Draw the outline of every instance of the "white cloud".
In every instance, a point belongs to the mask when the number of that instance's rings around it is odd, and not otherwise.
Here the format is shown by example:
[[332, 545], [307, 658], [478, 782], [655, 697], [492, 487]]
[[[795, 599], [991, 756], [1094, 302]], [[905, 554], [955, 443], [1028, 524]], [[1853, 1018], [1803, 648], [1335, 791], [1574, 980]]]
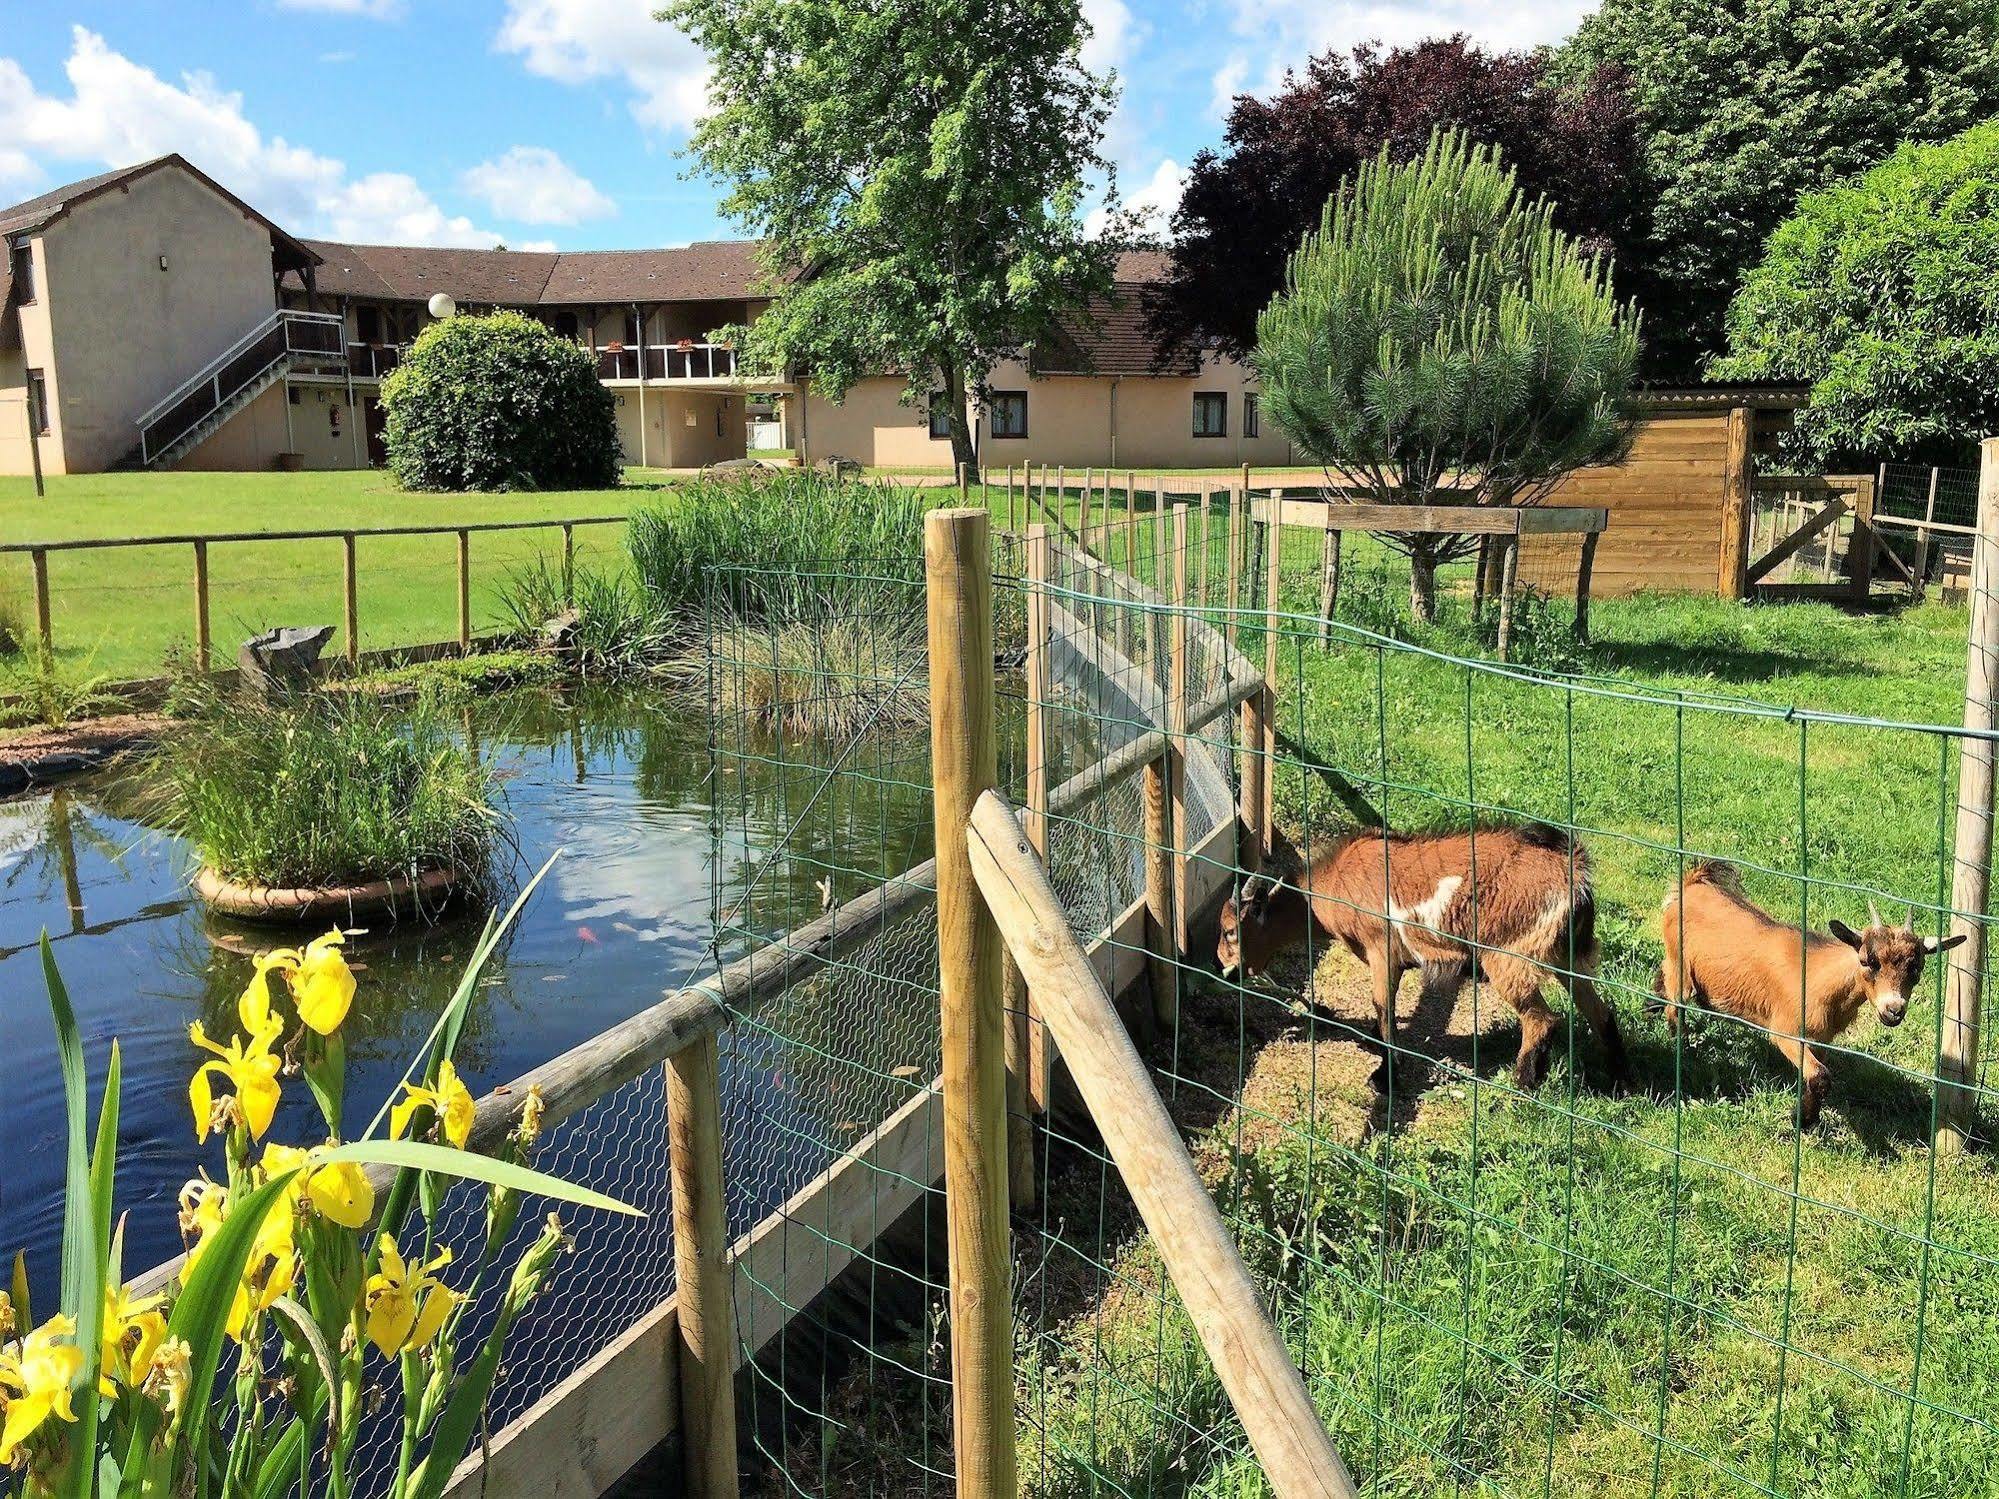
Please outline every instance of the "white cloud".
[[10, 176], [10, 157], [31, 162], [40, 180], [126, 165], [176, 151], [288, 230], [357, 240], [468, 246], [491, 245], [498, 236], [467, 218], [446, 212], [409, 174], [388, 171], [352, 177], [344, 162], [266, 134], [244, 114], [242, 94], [224, 90], [208, 72], [185, 74], [176, 86], [109, 47], [101, 36], [76, 25], [65, 69], [71, 95], [40, 91], [16, 60], [0, 58], [0, 177]]
[[683, 131], [697, 120], [706, 105], [708, 71], [705, 58], [692, 41], [676, 28], [652, 18], [652, 7], [641, 0], [507, 0], [507, 13], [494, 44], [502, 51], [518, 54], [530, 72], [571, 86], [608, 78], [620, 79], [635, 93], [630, 108], [640, 123], [663, 132]]
[[1144, 30], [1137, 25], [1125, 0], [1082, 0], [1082, 13], [1092, 32], [1082, 49], [1081, 60], [1085, 66], [1095, 72], [1121, 67], [1142, 36]]
[[401, 0], [277, 0], [280, 8], [295, 10], [349, 15], [381, 20], [394, 19], [402, 13]]
[[549, 148], [516, 146], [496, 158], [481, 163], [464, 173], [460, 181], [465, 191], [485, 202], [494, 213], [513, 222], [574, 225], [584, 220], [614, 215], [617, 210], [614, 202]]
[[1281, 86], [1285, 69], [1300, 67], [1308, 56], [1374, 39], [1390, 47], [1463, 32], [1484, 47], [1512, 50], [1556, 42], [1570, 33], [1595, 0], [1356, 0], [1227, 0], [1232, 30], [1264, 64], [1257, 72], [1243, 52], [1233, 53], [1213, 82], [1219, 100], [1227, 77], [1229, 92], [1271, 93]]
[[1249, 59], [1239, 52], [1230, 56], [1215, 73], [1212, 82], [1209, 115], [1217, 121], [1226, 119], [1236, 97], [1244, 92], [1250, 69]]
[[[1165, 236], [1185, 188], [1188, 171], [1172, 158], [1160, 160], [1152, 175], [1144, 184], [1124, 198], [1123, 207], [1139, 215], [1141, 231], [1156, 236]], [[1102, 232], [1108, 223], [1108, 213], [1101, 206], [1086, 217], [1085, 232], [1093, 237]]]

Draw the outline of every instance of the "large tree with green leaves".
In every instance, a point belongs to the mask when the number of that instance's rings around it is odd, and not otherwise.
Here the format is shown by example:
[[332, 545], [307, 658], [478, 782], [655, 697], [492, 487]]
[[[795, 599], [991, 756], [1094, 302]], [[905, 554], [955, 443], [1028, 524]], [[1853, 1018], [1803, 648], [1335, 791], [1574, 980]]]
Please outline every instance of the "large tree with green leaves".
[[1623, 69], [1644, 137], [1652, 207], [1650, 239], [1633, 261], [1643, 274], [1626, 288], [1636, 292], [1648, 318], [1648, 365], [1660, 375], [1687, 376], [1722, 345], [1724, 311], [1740, 279], [1803, 194], [1845, 180], [1883, 160], [1903, 142], [1944, 140], [1999, 111], [1999, 8], [1990, 0], [1604, 0], [1561, 51], [1560, 64], [1581, 78], [1606, 65]]
[[858, 379], [889, 371], [906, 378], [905, 400], [946, 410], [957, 462], [975, 459], [965, 400], [980, 394], [995, 361], [1110, 289], [1115, 245], [1085, 237], [1081, 210], [1089, 182], [1111, 178], [1099, 144], [1115, 96], [1113, 80], [1090, 73], [1079, 56], [1089, 32], [1076, 0], [1012, 0], [993, 6], [957, 0], [672, 0], [659, 14], [704, 47], [711, 65], [710, 109], [693, 136], [692, 151], [706, 173], [730, 185], [723, 210], [762, 239], [776, 300], [748, 329], [731, 330], [754, 365], [804, 371], [820, 392], [837, 401]]
[[1712, 366], [1720, 378], [1780, 378], [1812, 382], [1813, 393], [1788, 439], [1804, 458], [1825, 466], [1891, 458], [1962, 462], [1977, 437], [1999, 430], [1999, 121], [1939, 144], [1907, 147], [1855, 181], [1808, 197], [1772, 237], [1762, 262], [1750, 272], [1727, 314], [1730, 353]]
[[[1374, 502], [1406, 505], [1515, 505], [1536, 503], [1571, 470], [1621, 458], [1630, 440], [1638, 329], [1637, 309], [1616, 299], [1607, 266], [1554, 226], [1548, 201], [1527, 202], [1496, 151], [1449, 131], [1435, 136], [1421, 158], [1398, 165], [1387, 150], [1343, 183], [1289, 262], [1284, 289], [1260, 317], [1254, 363], [1270, 413], [1302, 450]], [[1470, 542], [1462, 535], [1415, 533], [1384, 538], [1411, 555], [1411, 610], [1420, 621], [1433, 618], [1435, 567], [1468, 554]]]

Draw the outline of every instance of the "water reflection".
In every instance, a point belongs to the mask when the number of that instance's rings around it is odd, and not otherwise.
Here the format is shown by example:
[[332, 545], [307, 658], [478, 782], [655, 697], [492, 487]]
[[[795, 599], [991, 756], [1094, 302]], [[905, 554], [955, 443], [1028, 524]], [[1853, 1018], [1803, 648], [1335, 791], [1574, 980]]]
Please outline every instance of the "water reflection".
[[[460, 1066], [476, 1091], [511, 1078], [651, 1003], [706, 964], [716, 908], [734, 909], [748, 879], [795, 817], [785, 854], [759, 880], [740, 929], [772, 931], [815, 913], [828, 879], [844, 894], [928, 854], [928, 803], [905, 786], [909, 746], [877, 746], [866, 751], [880, 778], [828, 781], [821, 753], [742, 740], [720, 757], [711, 782], [708, 723], [652, 695], [599, 691], [512, 694], [467, 710], [464, 730], [501, 777], [516, 882], [558, 850], [564, 854], [489, 969], [460, 1047]], [[143, 783], [107, 774], [0, 806], [0, 1052], [12, 1061], [0, 1108], [10, 1160], [0, 1175], [0, 1250], [26, 1247], [35, 1284], [53, 1286], [60, 1229], [61, 1091], [35, 943], [46, 928], [73, 997], [94, 1079], [100, 1079], [111, 1038], [121, 1041], [125, 1079], [117, 1202], [130, 1215], [125, 1263], [141, 1267], [176, 1251], [172, 1195], [203, 1158], [193, 1141], [185, 1081], [196, 1058], [186, 1036], [192, 1019], [222, 1030], [251, 968], [248, 955], [280, 938], [212, 917], [188, 899], [188, 850], [149, 821]], [[363, 982], [348, 1029], [350, 1113], [370, 1116], [454, 989], [484, 913], [467, 911], [434, 927], [403, 927], [356, 936], [349, 948]], [[309, 1139], [317, 1116], [303, 1086], [289, 1086], [273, 1135]]]

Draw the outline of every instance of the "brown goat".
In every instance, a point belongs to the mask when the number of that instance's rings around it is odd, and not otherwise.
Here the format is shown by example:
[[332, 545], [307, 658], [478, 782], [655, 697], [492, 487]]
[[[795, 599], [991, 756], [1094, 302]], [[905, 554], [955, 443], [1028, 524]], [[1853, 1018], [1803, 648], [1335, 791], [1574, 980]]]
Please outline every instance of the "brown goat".
[[1547, 1044], [1560, 1023], [1540, 994], [1546, 978], [1558, 977], [1600, 1038], [1610, 1069], [1621, 1082], [1629, 1072], [1616, 1017], [1593, 984], [1598, 955], [1587, 853], [1557, 829], [1531, 824], [1477, 828], [1469, 833], [1397, 834], [1367, 828], [1348, 834], [1295, 879], [1280, 881], [1254, 875], [1223, 909], [1218, 955], [1223, 971], [1259, 975], [1277, 954], [1305, 940], [1312, 928], [1324, 939], [1341, 941], [1371, 969], [1380, 1038], [1393, 1046], [1395, 992], [1409, 967], [1476, 964], [1492, 986], [1520, 1015], [1521, 1035], [1515, 1079], [1523, 1089], [1536, 1086], [1545, 1073]]
[[1662, 906], [1662, 932], [1665, 955], [1654, 989], [1665, 1002], [1666, 1023], [1677, 1030], [1683, 1005], [1690, 1001], [1751, 1022], [1799, 1070], [1802, 1081], [1800, 1123], [1814, 1125], [1830, 1083], [1830, 1071], [1808, 1043], [1829, 1043], [1854, 1024], [1863, 1005], [1871, 1004], [1882, 1026], [1899, 1026], [1928, 956], [1965, 941], [1963, 933], [1941, 941], [1919, 936], [1907, 925], [1886, 926], [1870, 901], [1870, 924], [1860, 933], [1838, 920], [1829, 921], [1829, 936], [1776, 921], [1747, 899], [1727, 864], [1706, 861], [1693, 866]]

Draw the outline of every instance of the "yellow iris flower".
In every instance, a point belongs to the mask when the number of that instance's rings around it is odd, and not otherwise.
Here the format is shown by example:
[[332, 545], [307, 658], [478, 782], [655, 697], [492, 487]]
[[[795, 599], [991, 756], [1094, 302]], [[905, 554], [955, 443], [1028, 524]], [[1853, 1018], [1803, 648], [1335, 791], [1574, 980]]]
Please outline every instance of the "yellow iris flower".
[[282, 1033], [285, 1023], [274, 1007], [269, 980], [271, 970], [288, 971], [294, 956], [287, 949], [256, 957], [253, 976], [238, 999], [238, 1014], [245, 1031], [252, 1037], [267, 1036], [273, 1041]]
[[439, 1281], [435, 1272], [452, 1263], [452, 1252], [446, 1247], [420, 1266], [404, 1261], [392, 1236], [383, 1234], [379, 1242], [379, 1270], [369, 1278], [366, 1290], [367, 1336], [387, 1359], [425, 1347], [434, 1339], [461, 1296]]
[[70, 1390], [83, 1371], [84, 1354], [75, 1344], [75, 1323], [70, 1317], [57, 1315], [19, 1342], [0, 1350], [0, 1389], [6, 1392], [4, 1423], [0, 1423], [0, 1468], [11, 1464], [18, 1450], [52, 1414], [64, 1422], [76, 1421]]
[[192, 1348], [186, 1340], [170, 1337], [157, 1349], [142, 1376], [144, 1392], [161, 1401], [169, 1416], [178, 1412], [191, 1382]]
[[[293, 1194], [288, 1192], [269, 1207], [256, 1235], [225, 1324], [230, 1335], [241, 1341], [254, 1314], [262, 1311], [290, 1291], [298, 1275]], [[182, 1275], [183, 1286], [194, 1272], [207, 1245], [224, 1221], [228, 1205], [228, 1191], [212, 1181], [189, 1181], [180, 1194], [182, 1232], [192, 1238]]]
[[251, 1018], [253, 1011], [267, 1017], [272, 1016], [268, 974], [274, 970], [287, 974], [302, 1023], [322, 1036], [333, 1036], [347, 1017], [358, 984], [342, 953], [344, 934], [336, 929], [310, 941], [303, 949], [276, 949], [255, 958], [255, 971], [238, 1005], [246, 1028], [254, 1037], [263, 1026]]
[[391, 1138], [401, 1139], [407, 1131], [411, 1118], [419, 1107], [429, 1106], [442, 1126], [444, 1135], [455, 1148], [464, 1149], [469, 1141], [475, 1114], [475, 1103], [448, 1057], [439, 1063], [435, 1088], [404, 1082], [406, 1097], [393, 1108], [390, 1118]]
[[100, 1391], [108, 1398], [116, 1397], [118, 1383], [136, 1388], [146, 1375], [166, 1334], [166, 1317], [160, 1309], [166, 1299], [160, 1293], [135, 1299], [128, 1286], [106, 1288], [102, 1335]]
[[323, 1165], [316, 1164], [315, 1153], [272, 1142], [265, 1147], [261, 1163], [266, 1179], [292, 1171], [297, 1173], [286, 1193], [293, 1210], [302, 1197], [317, 1213], [340, 1226], [352, 1229], [365, 1228], [373, 1215], [374, 1191], [363, 1169], [354, 1162], [339, 1162]]
[[253, 1032], [248, 1040], [236, 1036], [225, 1047], [211, 1040], [198, 1020], [190, 1025], [190, 1039], [195, 1045], [214, 1054], [219, 1060], [202, 1062], [188, 1085], [198, 1141], [206, 1141], [213, 1123], [214, 1103], [210, 1074], [219, 1074], [233, 1087], [239, 1117], [257, 1139], [269, 1129], [281, 1094], [277, 1079], [282, 1059], [269, 1049], [275, 1036], [269, 1032]]

